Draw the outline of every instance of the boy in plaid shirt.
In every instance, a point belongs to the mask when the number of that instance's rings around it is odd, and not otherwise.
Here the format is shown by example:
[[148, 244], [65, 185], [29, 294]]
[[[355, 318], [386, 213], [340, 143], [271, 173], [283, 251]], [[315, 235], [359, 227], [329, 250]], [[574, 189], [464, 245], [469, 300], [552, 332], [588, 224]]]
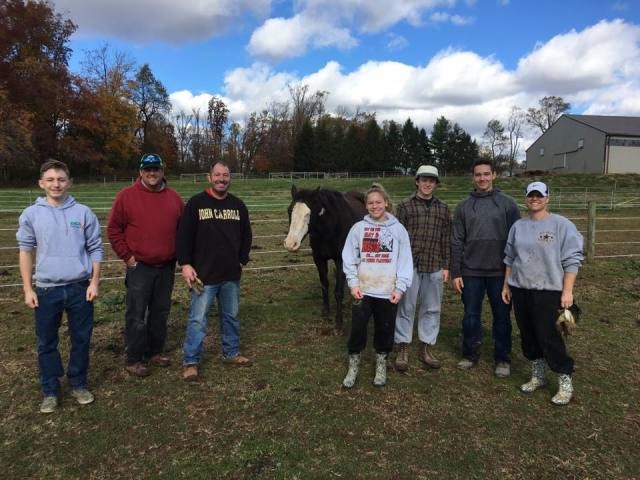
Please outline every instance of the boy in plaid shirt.
[[423, 345], [419, 359], [432, 368], [440, 368], [440, 361], [434, 356], [432, 347], [435, 345], [439, 331], [441, 303], [443, 294], [444, 282], [449, 281], [451, 219], [448, 206], [433, 195], [440, 180], [436, 166], [424, 165], [417, 170], [415, 180], [417, 191], [410, 197], [399, 204], [395, 215], [408, 231], [414, 263], [414, 274], [412, 283], [400, 302], [396, 318], [395, 341], [398, 345], [398, 352], [395, 363], [396, 370], [403, 371], [408, 370], [408, 346], [412, 340], [413, 329], [416, 306], [419, 298], [420, 306], [418, 318], [418, 336]]

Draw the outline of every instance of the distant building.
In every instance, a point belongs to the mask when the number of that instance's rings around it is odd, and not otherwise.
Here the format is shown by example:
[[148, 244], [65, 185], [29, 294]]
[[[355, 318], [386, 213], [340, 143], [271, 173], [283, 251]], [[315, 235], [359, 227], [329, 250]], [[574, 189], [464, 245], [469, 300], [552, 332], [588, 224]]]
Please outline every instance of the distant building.
[[640, 173], [640, 117], [581, 115], [564, 114], [526, 150], [526, 171], [546, 171], [562, 173]]

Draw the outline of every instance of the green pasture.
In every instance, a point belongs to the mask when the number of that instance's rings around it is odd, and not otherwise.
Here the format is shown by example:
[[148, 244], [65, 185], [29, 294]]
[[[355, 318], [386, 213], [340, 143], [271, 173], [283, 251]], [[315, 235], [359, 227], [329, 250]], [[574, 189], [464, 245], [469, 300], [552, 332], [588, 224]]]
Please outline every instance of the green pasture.
[[[37, 412], [41, 398], [38, 389], [32, 313], [23, 305], [21, 288], [6, 286], [19, 282], [15, 236], [18, 212], [32, 200], [38, 189], [0, 190], [0, 461], [2, 478], [102, 479], [129, 478], [170, 479], [319, 479], [342, 478], [383, 479], [628, 479], [640, 477], [638, 449], [640, 379], [637, 367], [640, 351], [640, 256], [603, 257], [640, 254], [639, 176], [556, 176], [546, 178], [553, 192], [565, 198], [552, 209], [573, 219], [582, 231], [586, 226], [585, 199], [598, 202], [596, 259], [582, 268], [575, 293], [584, 313], [577, 334], [567, 340], [576, 361], [574, 401], [565, 408], [550, 405], [556, 382], [528, 397], [517, 391], [530, 372], [520, 352], [518, 331], [514, 321], [512, 378], [494, 379], [489, 308], [485, 308], [485, 338], [480, 365], [465, 373], [454, 368], [459, 357], [461, 304], [451, 288], [446, 288], [437, 353], [444, 363], [440, 371], [426, 370], [417, 361], [415, 344], [407, 374], [390, 371], [388, 385], [380, 390], [372, 385], [374, 361], [369, 345], [356, 386], [348, 392], [339, 386], [346, 371], [346, 335], [337, 333], [320, 319], [319, 287], [306, 241], [301, 252], [292, 255], [283, 249], [290, 180], [234, 180], [231, 189], [249, 205], [255, 238], [250, 264], [242, 280], [241, 315], [243, 352], [256, 358], [253, 369], [235, 369], [221, 364], [217, 314], [212, 311], [200, 381], [186, 385], [181, 379], [181, 350], [188, 307], [187, 290], [177, 277], [166, 349], [174, 364], [169, 369], [154, 369], [150, 378], [129, 378], [123, 370], [123, 268], [108, 246], [96, 316], [89, 381], [97, 402], [85, 408], [76, 404], [64, 389], [60, 411], [46, 416]], [[77, 199], [93, 207], [104, 225], [114, 193], [124, 184], [76, 184], [71, 190]], [[438, 195], [453, 206], [470, 190], [470, 178], [444, 178]], [[340, 190], [364, 190], [374, 179], [295, 180], [297, 187], [331, 186]], [[396, 202], [413, 191], [411, 178], [379, 178]], [[528, 178], [500, 179], [495, 183], [519, 200]], [[175, 181], [170, 182], [185, 199], [206, 185]], [[65, 326], [60, 339], [65, 358], [69, 347]]]

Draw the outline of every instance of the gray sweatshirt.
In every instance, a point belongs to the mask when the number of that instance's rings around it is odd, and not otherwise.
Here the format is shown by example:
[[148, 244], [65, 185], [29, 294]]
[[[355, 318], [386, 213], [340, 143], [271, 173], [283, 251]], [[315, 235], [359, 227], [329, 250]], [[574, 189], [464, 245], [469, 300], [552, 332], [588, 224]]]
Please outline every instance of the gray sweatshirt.
[[410, 285], [413, 277], [413, 262], [408, 233], [403, 225], [392, 214], [387, 213], [388, 219], [384, 222], [376, 222], [367, 214], [362, 221], [353, 225], [348, 235], [342, 252], [343, 268], [349, 287], [359, 286], [364, 295], [377, 298], [388, 298], [395, 290], [404, 293]]
[[556, 214], [551, 214], [542, 220], [534, 220], [528, 217], [518, 220], [511, 228], [505, 249], [504, 263], [512, 267], [512, 273], [508, 281], [509, 285], [519, 288], [537, 290], [562, 291], [564, 272], [577, 272], [583, 259], [583, 238], [573, 223], [564, 217]]
[[69, 195], [60, 207], [51, 206], [44, 197], [37, 198], [35, 204], [25, 209], [19, 218], [19, 228], [16, 236], [20, 250], [29, 252], [37, 248], [35, 278], [37, 287], [48, 287], [59, 286], [89, 279], [92, 272], [92, 264], [102, 262], [103, 248], [100, 233], [100, 226], [96, 216], [87, 206], [77, 203], [73, 197]]
[[503, 194], [499, 189], [495, 188], [488, 192], [480, 192], [474, 191], [456, 207], [454, 221], [452, 225], [451, 248], [452, 255], [451, 266], [451, 274], [452, 278], [463, 276], [476, 276], [487, 277], [504, 275], [503, 254], [508, 233], [514, 222], [520, 218], [520, 213], [516, 203], [510, 196]]

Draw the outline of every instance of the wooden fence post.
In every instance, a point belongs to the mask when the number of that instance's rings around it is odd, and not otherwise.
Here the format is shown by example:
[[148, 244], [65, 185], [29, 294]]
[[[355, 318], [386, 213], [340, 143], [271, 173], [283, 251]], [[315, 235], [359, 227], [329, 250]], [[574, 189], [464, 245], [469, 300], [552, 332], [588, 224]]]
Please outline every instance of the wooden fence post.
[[586, 257], [587, 262], [593, 261], [595, 253], [596, 219], [596, 202], [592, 200], [588, 202], [588, 219], [587, 232]]

